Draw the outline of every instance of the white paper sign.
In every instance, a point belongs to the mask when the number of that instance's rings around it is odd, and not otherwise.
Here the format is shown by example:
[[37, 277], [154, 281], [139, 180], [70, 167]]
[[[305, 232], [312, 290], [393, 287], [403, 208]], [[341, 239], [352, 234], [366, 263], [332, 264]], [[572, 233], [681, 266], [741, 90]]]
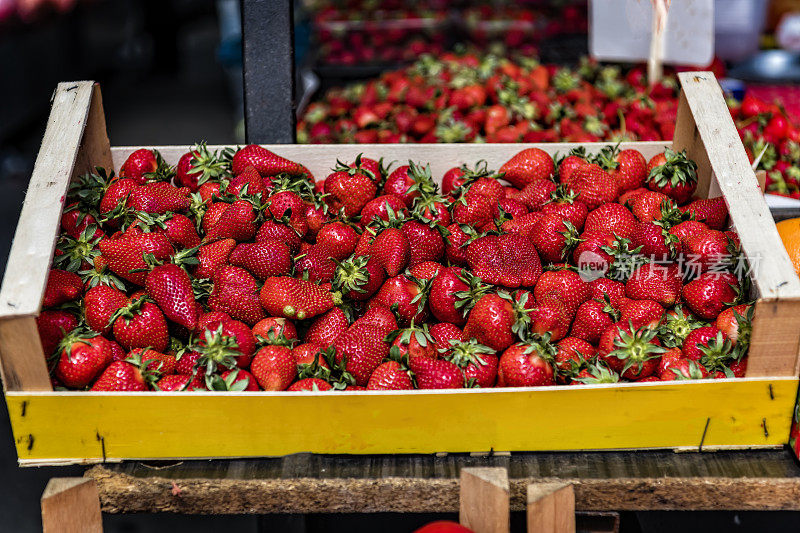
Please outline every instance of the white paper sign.
[[[590, 0], [589, 48], [591, 56], [599, 60], [634, 62], [649, 60], [654, 8], [654, 0]], [[714, 52], [714, 0], [672, 0], [668, 3], [668, 11], [661, 58], [664, 63], [676, 64], [707, 65], [712, 61]]]

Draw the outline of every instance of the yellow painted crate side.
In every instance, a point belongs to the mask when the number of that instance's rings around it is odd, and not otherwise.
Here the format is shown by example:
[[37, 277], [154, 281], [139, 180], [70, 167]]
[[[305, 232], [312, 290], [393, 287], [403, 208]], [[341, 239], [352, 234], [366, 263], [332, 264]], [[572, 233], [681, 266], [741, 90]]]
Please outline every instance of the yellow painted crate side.
[[304, 451], [322, 453], [418, 453], [505, 450], [515, 451], [683, 447], [748, 446], [774, 446], [786, 443], [798, 382], [796, 378], [712, 380], [708, 381], [493, 390], [333, 393], [225, 393], [6, 393], [20, 461], [98, 460], [132, 458], [181, 458], [275, 456]]

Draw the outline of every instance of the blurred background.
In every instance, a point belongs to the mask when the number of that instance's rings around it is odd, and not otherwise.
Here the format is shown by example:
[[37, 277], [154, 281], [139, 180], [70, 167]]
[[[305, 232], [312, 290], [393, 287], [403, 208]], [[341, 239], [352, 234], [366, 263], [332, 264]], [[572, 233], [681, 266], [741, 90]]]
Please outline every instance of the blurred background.
[[[244, 143], [241, 11], [239, 0], [0, 0], [0, 188], [0, 266], [2, 270], [47, 118], [51, 93], [59, 81], [93, 79], [101, 83], [111, 145], [191, 144], [203, 140], [213, 144]], [[358, 99], [366, 81], [452, 51], [475, 56], [538, 58], [542, 63], [579, 69], [587, 52], [588, 7], [585, 0], [474, 1], [470, 0], [304, 0], [294, 4], [294, 27], [298, 134], [301, 141], [357, 140], [353, 123], [342, 138], [333, 136], [338, 117], [329, 114], [333, 103], [349, 90]], [[726, 82], [732, 95], [740, 97], [745, 83], [766, 98], [778, 98], [788, 114], [800, 109], [800, 93], [795, 85], [800, 79], [800, 0], [716, 0], [715, 30], [717, 46], [714, 68], [732, 78]], [[164, 515], [156, 516], [106, 516], [106, 532], [211, 531], [410, 531], [431, 516], [191, 517]], [[40, 531], [39, 498], [49, 476], [83, 475], [81, 467], [18, 469], [4, 402], [0, 408], [0, 476], [6, 488], [0, 502], [0, 531]], [[623, 515], [622, 531], [744, 531], [787, 530], [800, 519], [797, 513], [630, 513]]]

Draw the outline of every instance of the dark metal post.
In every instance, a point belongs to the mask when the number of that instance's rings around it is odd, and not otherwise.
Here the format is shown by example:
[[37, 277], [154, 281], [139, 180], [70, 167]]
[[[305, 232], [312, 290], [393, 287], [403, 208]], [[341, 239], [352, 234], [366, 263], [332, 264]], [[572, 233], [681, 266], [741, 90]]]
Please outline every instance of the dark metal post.
[[296, 127], [294, 89], [295, 80], [294, 61], [293, 8], [292, 0], [242, 0], [242, 25], [244, 92], [246, 142], [251, 143], [267, 144], [274, 143], [294, 143], [296, 139]]

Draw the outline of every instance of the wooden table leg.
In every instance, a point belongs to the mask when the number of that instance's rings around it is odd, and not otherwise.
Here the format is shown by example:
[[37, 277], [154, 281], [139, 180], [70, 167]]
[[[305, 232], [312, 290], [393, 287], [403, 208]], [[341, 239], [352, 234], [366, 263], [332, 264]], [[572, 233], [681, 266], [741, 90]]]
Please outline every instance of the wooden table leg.
[[575, 502], [573, 486], [567, 483], [535, 483], [527, 486], [527, 533], [575, 533]]
[[102, 533], [103, 529], [99, 497], [95, 480], [83, 478], [54, 478], [49, 480], [41, 499], [42, 520], [44, 533]]
[[510, 492], [507, 468], [499, 467], [479, 467], [475, 468], [462, 468], [460, 473], [459, 520], [461, 524], [471, 529], [476, 533], [508, 533], [510, 528]]

